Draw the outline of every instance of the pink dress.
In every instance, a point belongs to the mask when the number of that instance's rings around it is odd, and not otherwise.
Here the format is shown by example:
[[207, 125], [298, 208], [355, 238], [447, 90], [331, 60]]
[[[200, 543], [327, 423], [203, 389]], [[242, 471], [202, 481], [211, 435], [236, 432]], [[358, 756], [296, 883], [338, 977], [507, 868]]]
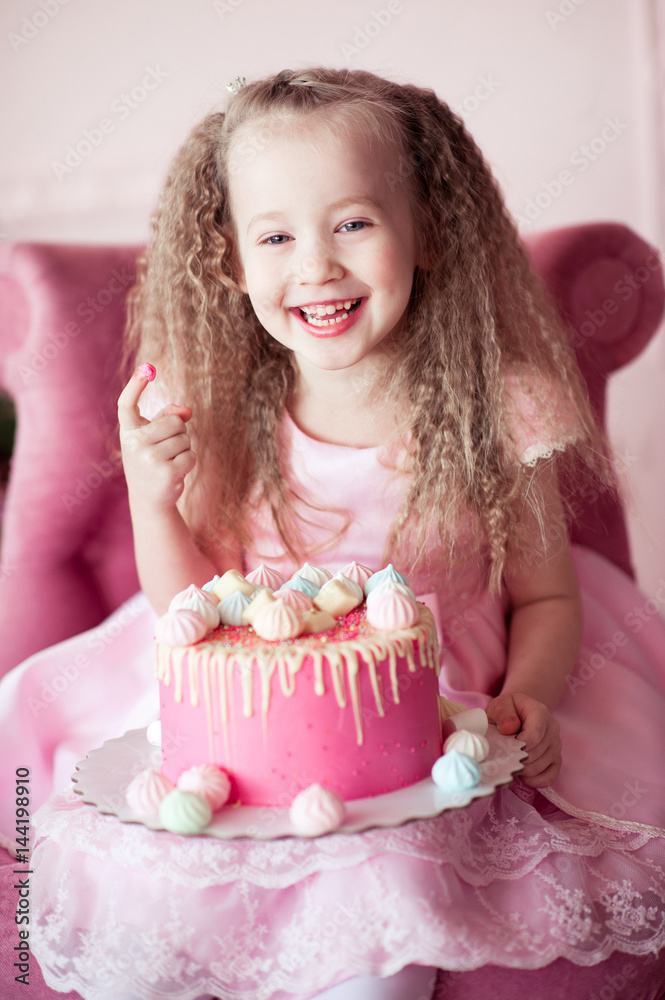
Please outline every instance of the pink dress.
[[[140, 594], [97, 629], [36, 655], [0, 684], [0, 764], [4, 788], [13, 785], [16, 767], [30, 766], [36, 841], [32, 857], [31, 945], [48, 983], [62, 991], [74, 989], [90, 1000], [129, 991], [152, 1000], [191, 1000], [205, 993], [229, 1000], [300, 1000], [354, 975], [390, 975], [412, 962], [447, 970], [445, 997], [503, 996], [483, 974], [485, 966], [535, 971], [564, 958], [583, 973], [591, 966], [610, 969], [595, 985], [623, 982], [627, 989], [611, 994], [627, 998], [659, 995], [635, 984], [645, 961], [654, 991], [665, 979], [658, 954], [665, 946], [665, 629], [655, 600], [647, 601], [624, 574], [590, 551], [573, 552], [584, 598], [585, 631], [581, 657], [557, 712], [564, 746], [564, 765], [555, 785], [539, 794], [516, 779], [510, 787], [435, 818], [349, 836], [336, 833], [316, 840], [220, 841], [158, 833], [99, 814], [65, 787], [75, 762], [104, 740], [147, 722], [156, 714], [156, 686], [152, 676], [153, 614]], [[354, 559], [376, 568], [382, 565], [384, 540], [404, 487], [380, 448], [354, 449], [313, 441], [288, 420], [285, 427], [295, 477], [328, 508], [352, 512], [352, 524], [315, 558], [332, 568]], [[477, 590], [483, 568], [470, 559], [451, 582], [440, 565], [410, 582], [437, 615], [442, 645], [441, 690], [468, 705], [485, 705], [505, 670], [505, 603]], [[535, 427], [524, 407], [525, 425], [515, 437], [525, 462], [571, 440], [564, 425], [556, 442]], [[254, 551], [247, 556], [247, 570], [265, 559], [278, 566], [284, 561], [269, 521], [257, 522]], [[317, 513], [322, 539], [339, 530], [342, 515]], [[0, 829], [8, 837], [13, 830], [13, 803], [3, 802]], [[556, 997], [534, 985], [531, 995]]]

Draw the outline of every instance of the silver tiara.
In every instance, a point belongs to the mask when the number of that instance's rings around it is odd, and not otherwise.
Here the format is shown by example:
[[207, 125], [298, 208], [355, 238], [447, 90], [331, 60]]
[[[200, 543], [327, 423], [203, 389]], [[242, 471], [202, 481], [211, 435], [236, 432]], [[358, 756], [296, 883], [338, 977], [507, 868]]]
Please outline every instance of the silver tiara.
[[241, 77], [237, 76], [234, 81], [227, 83], [226, 89], [234, 95], [236, 95], [241, 88], [245, 85], [245, 77], [239, 78]]

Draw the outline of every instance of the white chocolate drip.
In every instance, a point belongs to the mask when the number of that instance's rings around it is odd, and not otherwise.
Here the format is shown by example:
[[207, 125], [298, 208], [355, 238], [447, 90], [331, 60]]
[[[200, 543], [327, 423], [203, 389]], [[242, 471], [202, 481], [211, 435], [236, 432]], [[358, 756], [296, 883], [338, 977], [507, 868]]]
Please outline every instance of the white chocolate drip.
[[315, 694], [322, 697], [326, 690], [326, 667], [338, 705], [344, 709], [350, 701], [354, 717], [358, 746], [363, 744], [363, 718], [359, 679], [362, 671], [367, 670], [377, 712], [382, 718], [385, 714], [376, 664], [387, 659], [392, 700], [399, 705], [398, 660], [405, 659], [409, 673], [416, 672], [413, 649], [416, 642], [421, 664], [439, 673], [438, 647], [434, 619], [428, 608], [418, 604], [419, 617], [416, 625], [396, 632], [376, 631], [339, 642], [316, 645], [310, 642], [271, 646], [258, 644], [254, 647], [229, 649], [217, 642], [201, 642], [191, 647], [169, 647], [158, 645], [155, 672], [158, 679], [167, 687], [173, 683], [173, 699], [180, 703], [184, 696], [184, 677], [186, 671], [189, 702], [195, 707], [203, 697], [206, 711], [211, 759], [215, 733], [223, 732], [225, 761], [230, 761], [230, 733], [235, 713], [234, 694], [234, 675], [239, 673], [243, 717], [254, 715], [254, 678], [257, 672], [264, 737], [267, 733], [273, 673], [277, 672], [280, 693], [285, 697], [292, 697], [296, 691], [298, 674], [306, 657], [312, 658]]

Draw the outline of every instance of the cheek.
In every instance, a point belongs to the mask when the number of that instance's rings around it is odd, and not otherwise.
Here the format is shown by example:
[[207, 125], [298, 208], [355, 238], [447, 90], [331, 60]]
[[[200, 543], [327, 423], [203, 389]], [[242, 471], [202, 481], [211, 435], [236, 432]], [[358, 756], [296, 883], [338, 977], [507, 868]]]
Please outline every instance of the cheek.
[[394, 281], [402, 284], [412, 278], [415, 268], [415, 256], [410, 246], [406, 246], [401, 243], [391, 241], [385, 248], [380, 258], [381, 277], [387, 281]]
[[253, 308], [259, 319], [269, 319], [279, 307], [279, 298], [269, 284], [265, 282], [252, 281], [250, 276], [248, 280], [248, 288], [250, 300]]
[[251, 258], [245, 262], [244, 274], [245, 282], [245, 290], [249, 295], [250, 300], [255, 311], [259, 314], [265, 311], [266, 304], [269, 300], [268, 289], [265, 279], [265, 275], [261, 270], [254, 267]]

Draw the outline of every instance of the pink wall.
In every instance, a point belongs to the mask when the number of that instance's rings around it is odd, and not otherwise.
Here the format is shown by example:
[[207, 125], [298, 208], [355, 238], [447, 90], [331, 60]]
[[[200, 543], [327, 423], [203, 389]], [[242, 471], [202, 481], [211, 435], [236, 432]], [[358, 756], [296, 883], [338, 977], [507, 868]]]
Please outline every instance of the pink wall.
[[[397, 79], [431, 86], [461, 112], [492, 163], [511, 207], [525, 232], [595, 219], [623, 220], [661, 247], [665, 220], [660, 189], [663, 129], [658, 100], [665, 60], [665, 15], [658, 0], [452, 0], [383, 0], [361, 5], [355, 0], [315, 4], [307, 0], [119, 0], [4, 0], [0, 12], [4, 52], [1, 63], [3, 162], [0, 171], [0, 239], [114, 242], [145, 239], [151, 210], [169, 158], [191, 124], [225, 95], [225, 83], [238, 74], [249, 79], [283, 68], [317, 63], [367, 68]], [[615, 377], [612, 388], [610, 426], [632, 496], [630, 528], [641, 584], [651, 594], [665, 576], [665, 452], [660, 439], [665, 417], [665, 336], [661, 333], [641, 359]], [[87, 138], [91, 151], [77, 163], [66, 151]]]

